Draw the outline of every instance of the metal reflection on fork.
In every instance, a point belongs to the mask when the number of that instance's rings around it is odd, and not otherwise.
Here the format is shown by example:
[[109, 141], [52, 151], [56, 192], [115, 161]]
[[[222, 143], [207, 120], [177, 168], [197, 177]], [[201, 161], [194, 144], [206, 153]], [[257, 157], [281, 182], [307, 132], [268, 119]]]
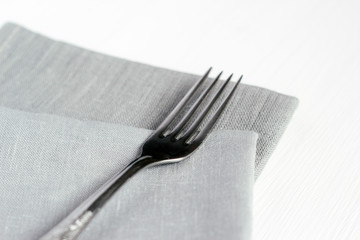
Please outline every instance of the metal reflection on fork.
[[[212, 118], [199, 129], [205, 118], [219, 98], [232, 78], [232, 73], [215, 93], [208, 103], [204, 106], [199, 114], [195, 116], [195, 112], [208, 96], [210, 91], [220, 79], [222, 72], [213, 80], [209, 86], [205, 88], [187, 111], [175, 125], [175, 127], [169, 128], [184, 109], [194, 94], [208, 77], [211, 70], [211, 67], [192, 88], [187, 93], [160, 125], [145, 142], [142, 147], [142, 152], [138, 158], [134, 160], [124, 169], [110, 179], [65, 218], [47, 233], [40, 238], [40, 240], [71, 240], [76, 239], [89, 222], [93, 219], [95, 215], [113, 194], [132, 176], [140, 170], [146, 167], [161, 164], [179, 162], [187, 157], [198, 148], [212, 128], [230, 100], [241, 80], [241, 76], [226, 97], [223, 99]], [[194, 116], [196, 120], [190, 121]]]

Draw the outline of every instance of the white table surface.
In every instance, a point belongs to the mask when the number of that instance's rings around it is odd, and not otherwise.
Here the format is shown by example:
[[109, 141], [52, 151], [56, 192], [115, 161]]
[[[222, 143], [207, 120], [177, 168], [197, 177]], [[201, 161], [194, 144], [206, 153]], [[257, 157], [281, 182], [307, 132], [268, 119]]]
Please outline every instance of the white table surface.
[[300, 105], [289, 127], [275, 152], [255, 186], [254, 217], [254, 240], [271, 239], [327, 239], [360, 239], [360, 54], [360, 2], [327, 0], [281, 1], [208, 1], [139, 0], [125, 1], [113, 0], [95, 1], [87, 0], [37, 1], [1, 0], [0, 5], [0, 24], [11, 21], [55, 38], [94, 50], [120, 57], [178, 70], [200, 74], [211, 65], [217, 70], [224, 69], [226, 73], [245, 74], [244, 82], [265, 87], [298, 97]]

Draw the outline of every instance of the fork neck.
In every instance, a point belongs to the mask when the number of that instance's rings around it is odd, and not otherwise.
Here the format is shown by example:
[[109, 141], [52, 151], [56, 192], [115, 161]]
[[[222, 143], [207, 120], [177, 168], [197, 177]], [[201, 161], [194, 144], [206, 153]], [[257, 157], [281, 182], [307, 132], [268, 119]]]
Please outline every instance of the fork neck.
[[140, 170], [153, 164], [156, 161], [149, 155], [142, 155], [131, 162], [120, 172], [111, 178], [108, 182], [104, 184], [106, 189], [98, 198], [97, 200], [92, 203], [88, 210], [92, 211], [96, 211], [97, 209], [101, 208], [106, 201], [108, 199], [115, 193], [117, 189], [121, 186], [130, 178], [136, 173]]

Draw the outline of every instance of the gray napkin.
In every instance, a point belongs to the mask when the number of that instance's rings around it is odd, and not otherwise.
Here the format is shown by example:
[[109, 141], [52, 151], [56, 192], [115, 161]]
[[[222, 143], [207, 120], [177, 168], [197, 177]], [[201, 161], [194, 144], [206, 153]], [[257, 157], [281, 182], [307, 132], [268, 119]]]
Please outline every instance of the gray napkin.
[[[0, 31], [0, 107], [0, 150], [0, 239], [36, 239], [63, 218], [107, 179], [135, 157], [140, 145], [152, 129], [156, 127], [200, 76], [187, 74], [120, 59], [93, 52], [52, 40], [13, 24], [6, 24]], [[188, 160], [179, 164], [150, 168], [138, 174], [121, 189], [92, 222], [80, 238], [87, 239], [251, 239], [251, 207], [253, 175], [258, 176], [285, 129], [297, 105], [295, 98], [257, 87], [242, 85], [237, 91], [231, 104], [225, 111], [216, 127], [219, 131], [214, 131], [202, 147]]]
[[[82, 121], [54, 115], [31, 113], [0, 107], [0, 239], [22, 240], [37, 239], [64, 217], [112, 175], [121, 169], [139, 154], [139, 146], [152, 131], [133, 127], [92, 121]], [[139, 239], [157, 240], [180, 239], [250, 239], [251, 231], [251, 202], [257, 134], [249, 131], [224, 130], [213, 132], [199, 149], [189, 158], [181, 163], [149, 168], [141, 171], [127, 182], [104, 207], [79, 237], [84, 240]]]
[[[165, 116], [200, 76], [193, 75], [174, 71], [112, 57], [86, 50], [39, 35], [14, 24], [8, 23], [0, 31], [0, 105], [12, 108], [34, 112], [54, 114], [84, 120], [93, 120], [151, 129], [155, 129]], [[250, 130], [259, 133], [257, 145], [255, 164], [255, 178], [259, 175], [265, 164], [279, 140], [297, 105], [297, 99], [262, 88], [246, 85], [242, 85], [238, 90], [232, 103], [227, 109], [216, 129]]]

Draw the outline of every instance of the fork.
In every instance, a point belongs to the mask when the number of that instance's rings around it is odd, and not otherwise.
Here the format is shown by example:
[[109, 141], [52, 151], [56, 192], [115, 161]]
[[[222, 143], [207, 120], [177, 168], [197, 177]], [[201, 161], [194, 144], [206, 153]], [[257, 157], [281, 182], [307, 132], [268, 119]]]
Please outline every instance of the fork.
[[[196, 150], [206, 137], [225, 108], [234, 93], [242, 78], [241, 76], [221, 103], [216, 110], [212, 118], [200, 128], [206, 117], [232, 78], [232, 73], [201, 110], [199, 114], [195, 117], [195, 112], [208, 96], [210, 91], [221, 77], [222, 72], [203, 90], [187, 111], [176, 124], [175, 121], [194, 94], [208, 77], [212, 69], [211, 67], [187, 93], [160, 125], [150, 136], [145, 142], [142, 147], [142, 151], [139, 157], [131, 162], [123, 170], [116, 174], [103, 185], [53, 228], [39, 239], [42, 240], [72, 240], [76, 239], [112, 195], [131, 177], [140, 170], [146, 167], [163, 164], [179, 162], [183, 160]], [[176, 126], [170, 128], [171, 124]], [[193, 117], [196, 120], [190, 121]]]

